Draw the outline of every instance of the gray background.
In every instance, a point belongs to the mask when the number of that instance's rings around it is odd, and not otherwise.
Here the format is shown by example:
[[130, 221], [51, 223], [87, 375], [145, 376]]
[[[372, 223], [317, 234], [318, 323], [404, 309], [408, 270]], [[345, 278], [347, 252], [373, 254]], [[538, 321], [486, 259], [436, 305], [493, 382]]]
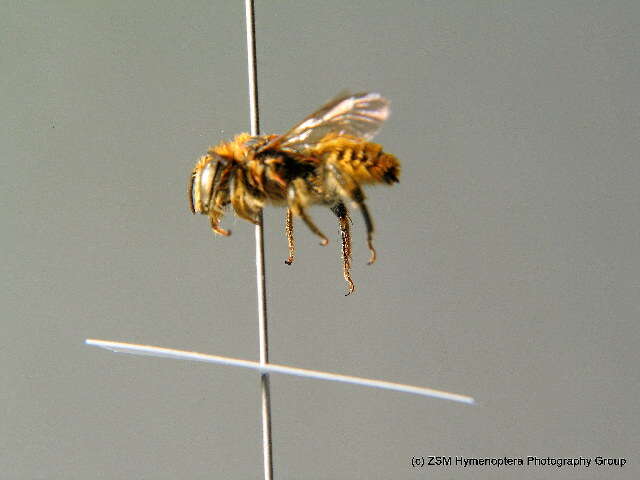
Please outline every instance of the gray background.
[[[393, 115], [378, 139], [404, 163], [400, 185], [367, 190], [377, 227], [378, 264], [368, 268], [362, 220], [354, 214], [354, 295], [345, 299], [333, 214], [317, 207], [311, 212], [333, 241], [325, 250], [300, 224], [297, 263], [287, 268], [282, 209], [269, 209], [265, 215], [272, 362], [417, 384], [474, 395], [481, 405], [472, 407], [402, 394], [280, 376], [272, 378], [275, 477], [296, 479], [373, 478], [531, 478], [639, 478], [639, 422], [640, 194], [639, 2], [257, 2], [258, 47], [263, 131], [280, 133], [342, 89], [379, 91], [392, 100]], [[0, 8], [1, 48], [2, 288], [0, 475], [3, 479], [260, 478], [262, 470], [257, 376], [251, 371], [174, 361], [116, 355], [82, 345], [86, 337], [138, 342], [252, 359], [258, 356], [252, 227], [230, 215], [224, 224], [234, 230], [232, 238], [213, 238], [205, 217], [189, 215], [185, 191], [186, 179], [197, 157], [209, 146], [248, 128], [244, 12], [241, 1], [161, 2], [38, 2], [3, 2]], [[411, 455], [473, 456], [616, 456], [630, 460], [624, 469], [491, 468], [411, 470]]]

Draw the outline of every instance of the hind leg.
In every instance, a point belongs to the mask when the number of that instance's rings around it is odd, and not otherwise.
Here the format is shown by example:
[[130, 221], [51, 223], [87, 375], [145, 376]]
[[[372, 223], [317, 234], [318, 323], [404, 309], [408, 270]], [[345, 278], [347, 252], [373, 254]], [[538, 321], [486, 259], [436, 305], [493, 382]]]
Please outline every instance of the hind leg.
[[366, 227], [367, 237], [367, 243], [370, 253], [370, 257], [368, 263], [370, 265], [374, 263], [376, 259], [376, 252], [373, 246], [372, 240], [374, 229], [373, 223], [367, 207], [365, 203], [365, 197], [362, 190], [356, 181], [347, 174], [343, 172], [335, 164], [329, 163], [327, 166], [328, 173], [333, 180], [338, 192], [343, 199], [352, 201], [360, 209]]
[[350, 222], [347, 209], [343, 202], [340, 201], [330, 208], [338, 218], [341, 237], [343, 268], [343, 276], [348, 285], [348, 291], [345, 296], [347, 296], [353, 292], [355, 288], [355, 286], [350, 274], [351, 264], [351, 245]]
[[295, 256], [295, 244], [293, 226], [293, 215], [291, 209], [287, 209], [286, 214], [285, 225], [285, 229], [287, 237], [288, 243], [288, 250], [289, 252], [288, 259], [284, 261], [287, 265], [291, 265], [293, 263]]

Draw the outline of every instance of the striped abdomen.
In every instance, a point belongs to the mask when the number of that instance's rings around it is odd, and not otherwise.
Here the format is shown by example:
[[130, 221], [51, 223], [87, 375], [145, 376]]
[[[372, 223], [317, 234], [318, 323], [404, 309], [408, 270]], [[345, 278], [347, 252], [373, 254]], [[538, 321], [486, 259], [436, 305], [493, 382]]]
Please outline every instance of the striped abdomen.
[[381, 145], [348, 136], [337, 136], [319, 143], [314, 149], [314, 154], [323, 159], [328, 163], [334, 163], [342, 172], [347, 174], [360, 184], [375, 183], [382, 183], [391, 184], [399, 181], [400, 165], [396, 157], [383, 151]]

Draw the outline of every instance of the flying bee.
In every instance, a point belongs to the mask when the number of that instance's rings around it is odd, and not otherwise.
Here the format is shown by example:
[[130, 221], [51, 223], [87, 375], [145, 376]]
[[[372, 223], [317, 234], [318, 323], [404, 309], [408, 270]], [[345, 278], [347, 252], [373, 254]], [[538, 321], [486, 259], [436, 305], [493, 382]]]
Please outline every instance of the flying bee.
[[350, 274], [352, 252], [349, 214], [346, 204], [350, 204], [359, 209], [363, 217], [367, 234], [367, 244], [370, 252], [369, 265], [375, 261], [376, 254], [372, 241], [374, 226], [360, 185], [378, 183], [392, 184], [399, 181], [400, 164], [393, 155], [384, 152], [381, 146], [369, 141], [376, 135], [389, 114], [389, 102], [378, 93], [360, 93], [355, 95], [342, 94], [316, 111], [283, 135], [269, 135], [251, 136], [246, 133], [239, 134], [231, 141], [218, 144], [201, 157], [193, 169], [189, 185], [189, 199], [192, 212], [208, 215], [212, 229], [216, 234], [227, 236], [232, 233], [219, 225], [229, 203], [239, 217], [257, 224], [261, 209], [268, 203], [287, 207], [285, 223], [289, 254], [285, 264], [292, 265], [295, 254], [293, 218], [300, 217], [310, 230], [321, 239], [321, 245], [326, 245], [329, 241], [308, 215], [306, 208], [315, 204], [326, 205], [337, 216], [342, 244], [343, 276], [348, 285], [347, 296], [356, 288]]

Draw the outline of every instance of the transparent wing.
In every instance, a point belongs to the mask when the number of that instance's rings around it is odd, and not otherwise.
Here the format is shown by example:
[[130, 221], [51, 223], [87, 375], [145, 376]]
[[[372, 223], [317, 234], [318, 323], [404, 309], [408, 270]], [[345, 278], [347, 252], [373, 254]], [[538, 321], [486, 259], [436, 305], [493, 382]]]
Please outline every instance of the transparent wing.
[[274, 148], [290, 149], [296, 151], [301, 151], [311, 148], [328, 134], [349, 135], [368, 140], [372, 139], [378, 132], [389, 114], [389, 102], [378, 93], [361, 93], [355, 94], [343, 93], [306, 118], [283, 135], [276, 137], [261, 148], [262, 151]]

